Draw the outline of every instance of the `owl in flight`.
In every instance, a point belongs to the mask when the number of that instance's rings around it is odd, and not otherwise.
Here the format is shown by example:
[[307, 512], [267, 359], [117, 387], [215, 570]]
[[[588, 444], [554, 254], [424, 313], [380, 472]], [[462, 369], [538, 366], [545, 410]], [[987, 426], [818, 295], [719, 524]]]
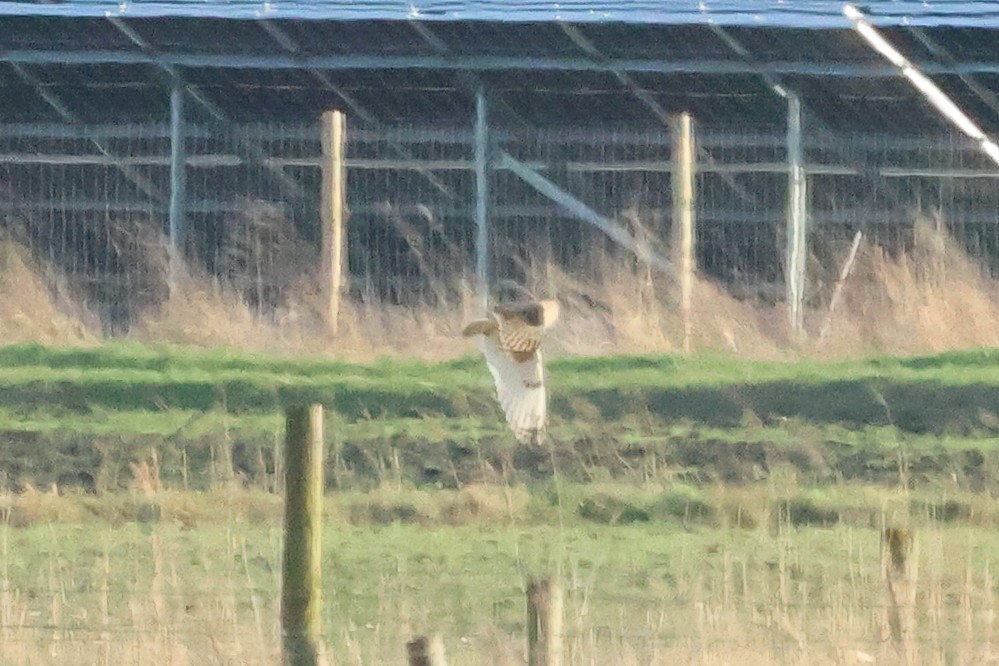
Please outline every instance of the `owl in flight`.
[[496, 387], [498, 399], [508, 424], [520, 442], [540, 444], [543, 440], [547, 421], [547, 395], [545, 371], [540, 347], [546, 332], [559, 317], [559, 304], [553, 300], [538, 300], [525, 288], [510, 280], [500, 280], [494, 291], [494, 307], [485, 319], [471, 321], [463, 330], [464, 337], [481, 336], [479, 342]]

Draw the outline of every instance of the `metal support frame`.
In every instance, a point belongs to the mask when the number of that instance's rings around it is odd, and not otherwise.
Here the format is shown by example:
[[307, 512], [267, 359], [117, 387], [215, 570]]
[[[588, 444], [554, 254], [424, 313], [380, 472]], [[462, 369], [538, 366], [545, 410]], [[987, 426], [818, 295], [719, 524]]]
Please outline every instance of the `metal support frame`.
[[[134, 184], [139, 190], [155, 201], [162, 201], [163, 197], [156, 189], [152, 183], [134, 168], [122, 163], [119, 158], [101, 141], [94, 137], [88, 137], [89, 142], [128, 180]], [[37, 93], [65, 122], [76, 125], [82, 124], [80, 120], [59, 97], [47, 89], [21, 65], [11, 61], [11, 66], [19, 77], [34, 89]]]
[[[267, 155], [256, 143], [237, 137], [237, 145], [251, 162], [262, 164], [272, 173], [285, 192], [295, 197], [301, 197], [304, 193], [296, 181], [279, 168], [267, 163]], [[227, 124], [231, 122], [229, 118], [218, 105], [213, 102], [204, 91], [193, 85], [185, 84], [184, 88], [190, 97], [214, 119]], [[153, 53], [152, 47], [134, 28], [118, 17], [109, 17], [108, 21], [123, 35], [144, 52]], [[168, 76], [171, 85], [182, 79], [181, 74], [177, 67], [167, 64], [160, 64], [158, 68]]]
[[789, 321], [792, 333], [797, 336], [802, 336], [804, 329], [804, 320], [803, 316], [806, 273], [808, 216], [807, 193], [807, 180], [803, 164], [802, 133], [802, 111], [799, 97], [790, 93], [787, 97], [788, 105], [787, 148], [789, 173], [787, 218], [786, 275], [785, 281], [787, 297]]
[[[715, 24], [711, 24], [710, 29], [729, 49], [742, 58], [749, 64], [754, 64], [756, 60], [751, 52], [744, 45], [722, 26]], [[759, 75], [775, 94], [784, 99], [794, 94], [789, 88], [780, 81], [776, 73], [760, 72]], [[816, 129], [829, 135], [834, 133], [812, 116], [811, 123]], [[834, 150], [850, 160], [854, 159], [853, 151], [846, 147], [834, 148]], [[893, 191], [888, 191], [888, 196], [898, 204], [898, 198]], [[880, 186], [877, 180], [871, 180], [872, 187], [876, 189]]]
[[[822, 162], [805, 162], [804, 166], [808, 174], [875, 177], [883, 179], [915, 178], [994, 179], [999, 173], [996, 168], [969, 167], [858, 167], [842, 163]], [[23, 165], [52, 165], [153, 166], [168, 167], [170, 163], [169, 155], [145, 155], [115, 159], [95, 154], [33, 153], [0, 153], [0, 164]], [[417, 159], [365, 158], [348, 158], [345, 165], [351, 169], [372, 170], [394, 170], [475, 171], [474, 159]], [[669, 163], [658, 160], [635, 160], [612, 162], [570, 160], [560, 163], [560, 168], [568, 173], [670, 173], [673, 169]], [[732, 174], [788, 173], [787, 161], [716, 163], [712, 165], [698, 164], [698, 173]], [[193, 168], [237, 167], [246, 163], [246, 159], [234, 154], [210, 154], [186, 155], [186, 164]], [[323, 160], [317, 156], [268, 158], [267, 163], [278, 167], [320, 167]], [[550, 167], [542, 162], [533, 161], [528, 163], [530, 167], [542, 172]], [[186, 126], [187, 137], [195, 136], [192, 127]], [[786, 146], [786, 131], [781, 138], [780, 146]], [[496, 132], [491, 132], [492, 141], [496, 142]], [[927, 149], [937, 144], [926, 143]]]
[[[416, 20], [412, 20], [408, 23], [421, 39], [439, 55], [448, 56], [452, 54], [450, 47], [426, 24]], [[498, 111], [522, 127], [531, 126], [499, 95], [495, 91], [491, 91], [489, 95], [491, 114], [495, 119]], [[465, 71], [458, 71], [458, 78], [468, 91], [477, 93], [481, 88], [485, 88], [486, 84], [476, 73]]]
[[[59, 197], [26, 201], [0, 200], [0, 213], [15, 213], [27, 211], [46, 213], [51, 211], [145, 213], [154, 212], [168, 215], [167, 205], [151, 208], [148, 202], [120, 199], [115, 200]], [[911, 224], [912, 219], [909, 209], [848, 207], [833, 209], [809, 209], [808, 220], [811, 225], [826, 227], [845, 226], [851, 228], [863, 226], [887, 228], [893, 226]], [[700, 216], [713, 224], [721, 223], [737, 226], [781, 219], [787, 215], [786, 207], [748, 212], [741, 208], [712, 209], [709, 216]], [[506, 206], [490, 210], [490, 219], [522, 219], [526, 217], [543, 217], [550, 213], [550, 205], [536, 204]], [[189, 200], [186, 206], [188, 213], [207, 214], [237, 213], [243, 209], [235, 202], [224, 200]], [[995, 228], [999, 227], [995, 214], [991, 212], [964, 208], [956, 213], [962, 224]], [[468, 220], [468, 206], [435, 206], [435, 214], [439, 219]], [[374, 204], [353, 206], [350, 212], [353, 219], [364, 220], [366, 216], [382, 216], [385, 208]], [[419, 202], [403, 202], [396, 205], [398, 210], [418, 210], [423, 204]], [[651, 211], [656, 214], [669, 215], [669, 209], [657, 208]], [[994, 171], [987, 179], [994, 180], [999, 177], [999, 171]]]
[[[628, 72], [620, 69], [613, 69], [612, 74], [666, 127], [672, 123], [671, 116], [648, 91], [641, 87]], [[573, 43], [588, 55], [601, 61], [610, 61], [585, 35], [580, 28], [569, 24], [560, 24], [561, 29]], [[758, 200], [730, 174], [721, 174], [721, 180], [743, 202], [753, 206], [760, 205]], [[716, 163], [711, 154], [701, 146], [696, 146], [697, 155], [698, 159], [710, 165]]]
[[[785, 285], [791, 334], [798, 337], [804, 336], [804, 297], [807, 278], [808, 226], [808, 214], [809, 208], [803, 139], [803, 108], [799, 97], [780, 81], [776, 73], [761, 72], [760, 76], [775, 94], [787, 100], [788, 110], [787, 149], [788, 173], [788, 200], [786, 226], [787, 245], [785, 255]], [[755, 59], [750, 51], [724, 28], [718, 25], [712, 25], [711, 29], [730, 49], [749, 63], [754, 63]], [[884, 186], [879, 180], [873, 178], [868, 181], [874, 191], [887, 190], [888, 198], [898, 201], [893, 190]], [[832, 148], [851, 161], [855, 161], [853, 153], [848, 147]], [[812, 123], [823, 132], [833, 134], [815, 118]], [[868, 169], [860, 169], [860, 173], [869, 173]]]
[[923, 72], [914, 66], [912, 62], [879, 33], [871, 23], [865, 12], [850, 3], [843, 3], [843, 13], [851, 22], [856, 31], [872, 49], [889, 61], [910, 84], [923, 95], [924, 99], [932, 105], [940, 115], [961, 132], [978, 143], [983, 153], [999, 165], [999, 146], [960, 106]]
[[184, 93], [182, 84], [178, 80], [170, 91], [171, 130], [169, 220], [169, 282], [171, 290], [177, 285], [185, 240], [186, 224], [186, 172], [184, 122]]
[[[380, 122], [375, 114], [354, 99], [351, 95], [334, 84], [330, 77], [318, 67], [305, 66], [310, 75], [326, 89], [338, 96], [352, 113], [352, 117], [357, 116], [361, 121], [376, 127]], [[278, 26], [270, 21], [262, 20], [257, 23], [265, 33], [299, 62], [305, 59], [300, 53], [301, 49], [294, 39]], [[421, 168], [412, 169], [421, 175], [436, 189], [450, 199], [454, 200], [457, 196], [452, 189], [431, 171]], [[411, 154], [401, 145], [389, 144], [393, 151], [402, 159], [411, 159]]]
[[[802, 109], [800, 98], [786, 87], [773, 75], [764, 72], [761, 77], [776, 95], [786, 100], [788, 109], [786, 145], [788, 180], [788, 201], [786, 211], [785, 288], [790, 330], [793, 336], [802, 337], [804, 330], [804, 320], [803, 313], [806, 272], [807, 240], [807, 221], [808, 205], [804, 164]], [[754, 62], [753, 54], [722, 26], [712, 25], [711, 30], [735, 53], [749, 62]]]
[[[999, 113], [999, 95], [978, 82], [972, 73], [959, 73], [958, 77], [980, 100], [994, 112]], [[910, 27], [909, 32], [931, 53], [942, 62], [951, 65], [956, 65], [958, 61], [953, 55], [931, 37], [922, 28]]]
[[[482, 71], [524, 70], [613, 72], [617, 71], [671, 74], [748, 75], [791, 75], [857, 78], [893, 78], [896, 74], [892, 67], [878, 63], [777, 61], [751, 62], [740, 60], [671, 60], [636, 58], [617, 58], [603, 61], [582, 57], [499, 55], [467, 55], [457, 58], [441, 55], [329, 55], [273, 54], [268, 55], [192, 53], [171, 51], [143, 52], [115, 49], [71, 50], [45, 49], [11, 49], [0, 52], [0, 61], [30, 65], [45, 64], [80, 65], [109, 64], [277, 70], [288, 69], [320, 70], [393, 69], [399, 70], [418, 69]], [[929, 61], [913, 63], [928, 75], [945, 74], [999, 74], [999, 61], [962, 62], [951, 64]]]
[[[326, 74], [314, 68], [309, 68], [309, 74], [327, 90], [334, 93], [350, 110], [353, 116], [370, 123], [377, 123], [377, 120], [373, 114], [357, 102], [351, 95], [334, 84]], [[278, 26], [269, 20], [259, 20], [256, 24], [276, 43], [290, 54], [296, 55], [300, 53], [301, 49], [294, 39]]]
[[[640, 86], [626, 71], [619, 69], [612, 69], [611, 73], [640, 101], [665, 125], [670, 125], [670, 115], [661, 106], [650, 93]], [[579, 27], [569, 24], [562, 23], [559, 26], [569, 39], [586, 54], [597, 60], [605, 62], [611, 62], [585, 35]]]
[[581, 201], [557, 185], [504, 151], [500, 150], [497, 155], [496, 166], [509, 170], [534, 189], [556, 203], [573, 216], [596, 227], [621, 246], [631, 251], [641, 260], [653, 267], [674, 277], [678, 275], [672, 262], [656, 252], [645, 242], [632, 236], [628, 231], [617, 222], [598, 213]]
[[476, 93], [475, 140], [474, 156], [476, 181], [475, 220], [477, 230], [476, 243], [476, 264], [477, 294], [482, 310], [486, 311], [488, 307], [489, 263], [489, 217], [488, 213], [489, 191], [489, 159], [490, 155], [487, 102], [484, 88], [480, 88]]

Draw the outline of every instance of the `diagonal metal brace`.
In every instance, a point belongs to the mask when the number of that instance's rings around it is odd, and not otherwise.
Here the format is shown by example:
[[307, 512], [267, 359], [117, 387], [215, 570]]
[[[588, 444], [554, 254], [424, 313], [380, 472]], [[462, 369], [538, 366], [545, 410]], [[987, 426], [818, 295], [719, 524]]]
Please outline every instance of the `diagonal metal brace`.
[[[251, 163], [260, 164], [270, 171], [277, 181], [286, 192], [295, 197], [303, 197], [303, 191], [299, 184], [280, 168], [269, 164], [264, 150], [257, 144], [245, 138], [237, 136], [236, 139], [238, 147]], [[217, 121], [231, 125], [231, 119], [204, 92], [194, 85], [184, 84], [184, 88], [189, 96]], [[155, 53], [151, 44], [121, 18], [109, 17], [108, 21], [121, 33], [144, 52]], [[160, 63], [158, 67], [167, 75], [171, 86], [183, 81], [182, 73], [173, 65]]]
[[[376, 127], [381, 124], [373, 112], [359, 103], [349, 92], [336, 85], [327, 73], [311, 66], [308, 70], [312, 77], [317, 81], [327, 90], [338, 96], [351, 111], [367, 123]], [[268, 20], [262, 20], [257, 23], [272, 39], [291, 55], [300, 56], [300, 48], [293, 38], [282, 30], [279, 26]], [[414, 171], [422, 176], [436, 189], [449, 199], [454, 200], [458, 197], [453, 190], [431, 170], [423, 168], [413, 168]], [[411, 159], [411, 153], [403, 146], [396, 143], [389, 143], [389, 148], [403, 159]]]
[[[631, 74], [621, 69], [613, 68], [611, 73], [661, 122], [668, 127], [672, 122], [671, 116], [648, 91], [638, 84]], [[591, 57], [600, 62], [612, 64], [612, 60], [606, 57], [586, 36], [580, 28], [563, 22], [560, 27], [573, 43]], [[740, 200], [751, 206], [760, 207], [760, 202], [747, 188], [740, 184], [733, 174], [721, 172], [717, 174], [722, 181]], [[698, 159], [709, 165], [717, 163], [712, 155], [702, 146], [695, 146]]]
[[[163, 202], [163, 197], [149, 179], [132, 166], [123, 162], [106, 146], [104, 142], [94, 137], [88, 137], [89, 142], [95, 147], [100, 154], [109, 159], [116, 169], [140, 191], [156, 202]], [[23, 66], [13, 62], [9, 65], [21, 79], [33, 88], [36, 92], [66, 123], [79, 126], [83, 124], [78, 116], [54, 93], [50, 91]]]
[[557, 185], [504, 151], [499, 150], [496, 156], [496, 167], [510, 171], [531, 187], [560, 206], [575, 217], [596, 227], [621, 246], [631, 251], [641, 260], [663, 272], [675, 278], [677, 273], [673, 263], [655, 251], [649, 244], [634, 237], [619, 223], [598, 213], [581, 201]]

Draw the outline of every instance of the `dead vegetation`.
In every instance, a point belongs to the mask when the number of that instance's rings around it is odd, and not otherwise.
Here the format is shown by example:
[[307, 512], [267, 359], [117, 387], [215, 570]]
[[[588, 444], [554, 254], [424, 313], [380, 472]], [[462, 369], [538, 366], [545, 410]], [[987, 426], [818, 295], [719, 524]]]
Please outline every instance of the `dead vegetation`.
[[864, 350], [896, 354], [929, 353], [976, 347], [993, 347], [999, 344], [999, 284], [944, 231], [939, 230], [934, 220], [919, 217], [913, 227], [911, 245], [893, 257], [883, 248], [869, 245], [862, 247], [854, 273], [845, 288], [842, 310], [833, 327], [829, 348], [838, 355], [848, 355], [851, 347], [862, 345]]
[[[771, 519], [717, 530], [689, 513], [640, 525], [580, 523], [573, 518], [577, 488], [561, 487], [558, 506], [550, 498], [530, 497], [520, 488], [474, 487], [431, 494], [387, 487], [366, 495], [328, 496], [325, 515], [337, 536], [324, 551], [334, 575], [324, 577], [324, 633], [339, 664], [403, 663], [403, 646], [421, 631], [441, 634], [450, 664], [524, 664], [524, 579], [542, 573], [559, 577], [565, 602], [562, 642], [566, 663], [665, 664], [841, 664], [994, 663], [996, 593], [988, 555], [996, 545], [995, 530], [922, 522], [898, 492], [866, 489], [875, 512], [870, 524], [801, 529], [783, 500], [787, 490], [763, 484], [728, 498], [770, 514]], [[5, 664], [67, 663], [270, 664], [280, 661], [281, 503], [270, 494], [224, 491], [197, 495], [158, 490], [152, 494], [95, 498], [44, 494], [0, 495], [0, 644]], [[686, 496], [683, 488], [649, 486], [628, 490], [629, 501]], [[387, 524], [374, 530], [353, 527], [358, 516]], [[842, 488], [842, 497], [854, 497], [864, 489]]]
[[[455, 343], [461, 322], [474, 314], [476, 307], [472, 276], [448, 268], [454, 247], [434, 254], [412, 223], [406, 222], [404, 237], [423, 274], [433, 275], [424, 301], [409, 305], [389, 304], [361, 285], [344, 301], [339, 338], [330, 341], [323, 328], [323, 298], [314, 269], [317, 251], [293, 232], [281, 211], [250, 202], [228, 222], [209, 271], [194, 261], [174, 266], [174, 289], [165, 287], [169, 270], [164, 236], [147, 225], [121, 223], [112, 235], [118, 282], [125, 285], [133, 320], [127, 336], [143, 341], [231, 347], [295, 354], [328, 355], [362, 362], [388, 354], [438, 360], [466, 354], [467, 347]], [[703, 276], [696, 280], [693, 311], [693, 347], [751, 358], [811, 357], [840, 358], [875, 353], [921, 353], [999, 345], [999, 284], [934, 221], [918, 215], [904, 248], [886, 248], [864, 240], [825, 339], [818, 340], [840, 265], [848, 251], [848, 243], [826, 244], [823, 262], [811, 257], [805, 342], [791, 341], [784, 304], [759, 290], [732, 290]], [[681, 350], [683, 327], [674, 280], [641, 264], [624, 251], [600, 249], [569, 271], [554, 264], [545, 248], [537, 248], [532, 257], [509, 262], [539, 292], [563, 301], [563, 324], [553, 343], [553, 352], [593, 355]], [[0, 333], [5, 341], [66, 345], [97, 344], [112, 327], [87, 306], [89, 292], [56, 266], [33, 257], [23, 244], [8, 238], [0, 249], [0, 279], [7, 295], [0, 307]]]
[[100, 341], [100, 325], [95, 315], [82, 305], [78, 295], [71, 291], [65, 276], [48, 274], [42, 264], [32, 259], [24, 246], [11, 240], [1, 240], [0, 245], [0, 288], [5, 296], [0, 301], [0, 337], [6, 344], [30, 342], [52, 345], [94, 345]]

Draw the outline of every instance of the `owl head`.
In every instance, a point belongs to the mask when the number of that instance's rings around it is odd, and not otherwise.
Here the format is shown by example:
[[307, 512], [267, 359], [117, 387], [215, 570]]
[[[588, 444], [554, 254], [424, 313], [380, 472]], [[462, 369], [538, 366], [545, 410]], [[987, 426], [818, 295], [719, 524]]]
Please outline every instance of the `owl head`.
[[527, 289], [513, 280], [507, 279], [502, 279], [497, 281], [492, 290], [492, 298], [495, 305], [504, 307], [517, 306], [524, 306], [536, 302], [535, 296]]

